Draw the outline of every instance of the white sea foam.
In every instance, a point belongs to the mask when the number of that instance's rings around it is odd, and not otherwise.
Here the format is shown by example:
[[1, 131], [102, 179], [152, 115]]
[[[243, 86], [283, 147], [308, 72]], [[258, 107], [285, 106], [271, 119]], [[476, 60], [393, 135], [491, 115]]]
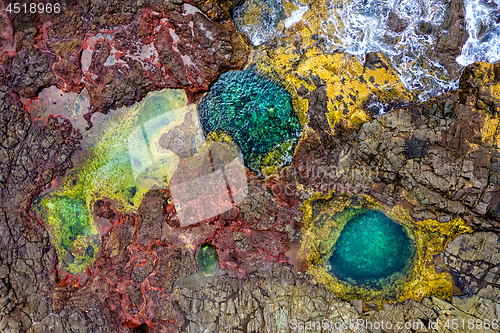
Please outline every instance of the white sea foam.
[[[443, 65], [431, 60], [425, 52], [434, 47], [435, 35], [422, 31], [426, 25], [435, 29], [442, 23], [445, 14], [447, 0], [353, 0], [348, 4], [331, 3], [328, 18], [322, 28], [321, 36], [326, 41], [327, 51], [341, 50], [348, 53], [356, 55], [363, 61], [366, 53], [381, 51], [388, 55], [401, 80], [406, 87], [420, 92], [419, 97], [423, 100], [455, 86], [456, 77], [449, 77]], [[390, 12], [404, 23], [398, 28], [390, 28], [391, 23]]]
[[[234, 10], [234, 21], [237, 28], [248, 36], [254, 45], [258, 46], [271, 39], [275, 36], [277, 24], [284, 19], [284, 8], [281, 0], [246, 0], [243, 4]], [[246, 21], [246, 17], [245, 15], [248, 10], [255, 10], [256, 7], [261, 12], [260, 17], [252, 17], [260, 22], [258, 25], [250, 24]]]
[[306, 13], [309, 8], [308, 6], [299, 6], [299, 8], [291, 13], [291, 16], [286, 18], [285, 21], [285, 28], [289, 28], [302, 20], [302, 16]]
[[[338, 50], [355, 55], [363, 62], [367, 53], [381, 51], [389, 57], [402, 82], [408, 89], [418, 92], [420, 100], [425, 100], [438, 94], [457, 87], [459, 73], [455, 71], [450, 73], [446, 69], [446, 63], [440, 63], [434, 59], [429, 58], [428, 52], [434, 49], [437, 37], [446, 32], [440, 26], [444, 19], [450, 0], [352, 0], [350, 1], [331, 1], [327, 7], [327, 12], [320, 28], [318, 37], [325, 41], [326, 51], [331, 52]], [[462, 53], [456, 60], [458, 65], [464, 66], [476, 61], [487, 61], [492, 62], [500, 60], [500, 0], [464, 0], [466, 15], [466, 28], [469, 33], [469, 38], [463, 48]], [[284, 13], [281, 0], [248, 0], [235, 10], [235, 19], [237, 27], [249, 36], [254, 45], [259, 45], [275, 37], [280, 33], [275, 30], [280, 20], [284, 20], [285, 28], [289, 28], [300, 21], [309, 8], [295, 0], [291, 0], [300, 8], [287, 17]], [[259, 25], [246, 25], [242, 18], [250, 3], [256, 4], [260, 2], [269, 9]], [[403, 22], [398, 28], [393, 26], [395, 15]], [[431, 34], [426, 29], [432, 30]]]
[[462, 50], [461, 56], [457, 57], [457, 62], [464, 66], [477, 61], [487, 61], [491, 63], [500, 60], [500, 0], [491, 0], [487, 1], [481, 0], [464, 0], [466, 12], [466, 26], [469, 33], [469, 37]]

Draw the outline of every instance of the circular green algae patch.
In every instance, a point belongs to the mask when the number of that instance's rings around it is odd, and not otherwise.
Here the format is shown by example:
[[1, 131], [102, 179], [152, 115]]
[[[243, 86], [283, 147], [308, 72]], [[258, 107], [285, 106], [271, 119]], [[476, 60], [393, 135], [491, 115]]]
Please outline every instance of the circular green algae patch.
[[370, 210], [355, 216], [347, 222], [332, 250], [332, 255], [329, 259], [332, 273], [343, 281], [351, 279], [357, 282], [364, 283], [375, 282], [389, 277], [395, 273], [404, 271], [414, 252], [413, 243], [402, 225], [395, 222], [380, 211]]
[[292, 107], [291, 98], [287, 90], [279, 84], [268, 78], [250, 70], [233, 71], [222, 74], [218, 80], [211, 88], [208, 94], [204, 96], [198, 106], [202, 126], [205, 135], [214, 132], [223, 132], [228, 134], [241, 149], [247, 167], [259, 175], [263, 166], [276, 165], [283, 166], [290, 163], [297, 143], [302, 133], [302, 129], [296, 114]]
[[198, 254], [198, 261], [200, 268], [202, 274], [206, 276], [210, 276], [214, 275], [217, 271], [218, 267], [219, 259], [217, 252], [213, 245], [209, 243], [205, 243], [200, 246]]

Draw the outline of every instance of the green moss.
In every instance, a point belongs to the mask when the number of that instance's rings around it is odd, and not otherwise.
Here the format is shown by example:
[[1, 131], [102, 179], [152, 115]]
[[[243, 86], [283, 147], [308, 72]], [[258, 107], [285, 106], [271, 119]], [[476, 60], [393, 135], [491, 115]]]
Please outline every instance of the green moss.
[[211, 243], [205, 243], [200, 246], [198, 256], [198, 261], [200, 268], [202, 274], [206, 276], [212, 276], [217, 272], [218, 268], [219, 258], [216, 250]]

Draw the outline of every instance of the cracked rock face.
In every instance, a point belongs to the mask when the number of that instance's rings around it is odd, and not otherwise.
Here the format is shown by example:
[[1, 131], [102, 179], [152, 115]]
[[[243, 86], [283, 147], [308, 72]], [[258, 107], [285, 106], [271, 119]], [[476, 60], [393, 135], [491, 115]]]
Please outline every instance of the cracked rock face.
[[471, 294], [476, 294], [498, 304], [500, 297], [500, 291], [498, 281], [500, 278], [500, 273], [499, 238], [498, 234], [487, 232], [475, 232], [477, 233], [457, 236], [453, 241], [449, 243], [444, 254], [444, 262], [450, 269], [455, 277], [462, 283], [465, 288], [464, 292]]
[[[310, 186], [325, 193], [331, 190], [345, 191], [352, 194], [367, 193], [389, 206], [398, 204], [409, 210], [415, 220], [431, 219], [446, 222], [459, 215], [471, 225], [481, 229], [499, 229], [498, 200], [500, 157], [496, 139], [499, 130], [497, 122], [493, 123], [487, 111], [491, 108], [483, 102], [488, 99], [494, 104], [497, 98], [490, 93], [486, 98], [472, 89], [463, 89], [442, 95], [423, 103], [395, 110], [362, 125], [360, 129], [331, 138], [321, 131], [308, 135], [299, 145], [294, 157], [296, 166]], [[328, 158], [317, 152], [324, 149]]]
[[74, 132], [69, 122], [51, 118], [44, 124], [31, 122], [30, 116], [10, 94], [2, 91], [0, 95], [1, 122], [2, 148], [1, 147], [2, 192], [1, 196], [2, 208], [0, 216], [0, 232], [2, 236], [0, 246], [0, 312], [2, 316], [0, 326], [3, 331], [10, 332], [26, 331], [33, 323], [40, 321], [49, 315], [57, 302], [57, 273], [55, 269], [58, 261], [55, 249], [50, 241], [48, 233], [40, 222], [29, 216], [27, 212], [33, 198], [40, 193], [41, 189], [72, 166], [69, 156], [78, 148], [80, 135]]
[[5, 50], [11, 44], [16, 46], [11, 51], [3, 53], [3, 63], [0, 67], [5, 73], [7, 85], [24, 97], [35, 97], [44, 88], [55, 84], [65, 91], [79, 92], [85, 87], [89, 93], [91, 100], [91, 112], [85, 116], [90, 125], [92, 113], [99, 112], [106, 113], [112, 109], [140, 101], [149, 91], [167, 88], [184, 88], [191, 102], [197, 101], [222, 72], [233, 69], [241, 69], [245, 64], [249, 48], [231, 21], [226, 2], [220, 6], [216, 2], [203, 1], [187, 2], [180, 1], [144, 2], [125, 1], [111, 6], [103, 1], [67, 1], [64, 6], [65, 15], [55, 15], [51, 21], [43, 22], [43, 26], [36, 26], [35, 15], [12, 18], [10, 22], [3, 19], [2, 26], [17, 33], [2, 41]]
[[[347, 302], [338, 299], [309, 275], [299, 270], [287, 251], [300, 236], [301, 202], [311, 195], [301, 189], [308, 182], [319, 184], [318, 180], [310, 180], [319, 173], [300, 171], [304, 164], [288, 167], [278, 176], [266, 179], [249, 178], [249, 195], [237, 209], [215, 219], [187, 228], [178, 228], [169, 224], [168, 204], [169, 193], [165, 190], [149, 191], [137, 215], [122, 215], [103, 200], [98, 206], [96, 214], [114, 226], [103, 237], [98, 261], [78, 282], [63, 280], [55, 274], [56, 256], [47, 234], [36, 220], [19, 213], [11, 198], [18, 198], [20, 207], [26, 209], [35, 192], [69, 165], [69, 160], [59, 156], [70, 155], [77, 147], [77, 136], [67, 124], [53, 119], [43, 126], [33, 123], [17, 103], [5, 94], [3, 99], [9, 114], [3, 155], [5, 174], [2, 223], [3, 247], [0, 271], [3, 318], [0, 325], [5, 332], [25, 331], [34, 332], [130, 332], [144, 324], [160, 332], [245, 332], [276, 332], [290, 329], [294, 322], [320, 322], [324, 320], [347, 325], [361, 319], [371, 321], [412, 321], [425, 326], [436, 322], [443, 326], [447, 320], [495, 319], [499, 316], [497, 283], [498, 253], [498, 235], [492, 231], [482, 231], [461, 235], [449, 243], [441, 259], [446, 264], [456, 281], [457, 295], [448, 301], [432, 297], [419, 302], [411, 300], [395, 305], [386, 304], [381, 308], [358, 301]], [[412, 124], [405, 127], [396, 120], [409, 118], [408, 124], [420, 123], [419, 129], [432, 128], [433, 133], [448, 132], [453, 123], [440, 127], [439, 116], [446, 112], [457, 113], [466, 108], [458, 98], [451, 102], [438, 99], [416, 106], [395, 111], [364, 125], [357, 133], [353, 131], [350, 150], [359, 163], [370, 158], [380, 162], [367, 164], [379, 182], [401, 190], [385, 191], [386, 204], [402, 199], [394, 194], [403, 193], [404, 181], [390, 174], [403, 171], [409, 160], [426, 165], [411, 139], [415, 136]], [[210, 239], [218, 251], [220, 267], [225, 273], [206, 278], [200, 277], [194, 244], [203, 244]], [[496, 219], [462, 203], [466, 213], [479, 229], [497, 228]], [[329, 144], [328, 156], [335, 161], [335, 153], [342, 155], [342, 149], [335, 150], [334, 143], [316, 134], [316, 144], [306, 138], [299, 145], [310, 144], [311, 156], [324, 156], [316, 147]], [[411, 211], [417, 219], [422, 210], [428, 214], [451, 214], [447, 205], [440, 208], [425, 202], [416, 203]], [[377, 187], [366, 186], [356, 178], [342, 178], [347, 188], [375, 196]], [[378, 157], [384, 145], [402, 146], [392, 151], [398, 159], [387, 167], [390, 157]], [[459, 145], [448, 145], [435, 141], [445, 146], [442, 150], [459, 157], [469, 153]], [[439, 191], [439, 186], [453, 187], [434, 180], [420, 185]], [[371, 150], [369, 145], [359, 148], [370, 137], [382, 141]], [[396, 129], [411, 132], [405, 139], [394, 139]], [[475, 177], [474, 166], [477, 161], [469, 156], [473, 163], [465, 172], [469, 172], [469, 181]], [[25, 158], [22, 153], [24, 145], [31, 145], [33, 152]], [[338, 158], [334, 166], [346, 168], [345, 158]], [[369, 133], [383, 123], [385, 131]], [[10, 250], [14, 241], [19, 247], [14, 251]], [[484, 168], [492, 173], [491, 163]], [[18, 183], [22, 179], [32, 187]], [[469, 112], [481, 112], [470, 107]], [[413, 110], [425, 110], [416, 115]]]
[[[500, 64], [478, 63], [467, 67], [462, 76], [459, 89], [422, 103], [403, 106], [398, 102], [395, 110], [354, 127], [337, 125], [333, 133], [327, 116], [328, 94], [322, 82], [310, 91], [299, 91], [299, 96], [307, 96], [310, 130], [300, 139], [291, 165], [264, 179], [248, 173], [248, 194], [242, 203], [219, 216], [182, 228], [176, 223], [169, 190], [150, 189], [136, 213], [125, 214], [104, 197], [92, 206], [93, 215], [106, 227], [95, 263], [78, 277], [65, 274], [58, 269], [59, 258], [44, 224], [29, 213], [33, 199], [73, 167], [71, 158], [80, 148], [81, 134], [62, 118], [49, 117], [41, 122], [23, 108], [20, 97], [32, 98], [49, 85], [78, 92], [86, 88], [91, 98], [92, 112], [102, 112], [138, 101], [150, 91], [167, 87], [185, 89], [191, 101], [197, 101], [224, 70], [243, 69], [249, 49], [246, 40], [235, 30], [229, 14], [236, 1], [120, 1], [111, 6], [104, 1], [66, 1], [67, 15], [54, 16], [54, 20], [35, 27], [33, 17], [0, 15], [0, 26], [4, 32], [0, 47], [0, 332], [290, 332], [296, 323], [320, 323], [324, 320], [356, 332], [379, 332], [375, 329], [351, 326], [360, 322], [410, 322], [414, 332], [446, 332], [445, 324], [453, 321], [500, 320], [500, 223], [500, 158], [499, 146]], [[354, 195], [367, 194], [384, 206], [405, 208], [415, 221], [430, 219], [445, 223], [459, 216], [475, 230], [454, 238], [434, 260], [435, 269], [447, 270], [453, 279], [454, 295], [448, 301], [433, 297], [380, 306], [369, 302], [340, 300], [306, 272], [307, 264], [296, 254], [303, 236], [302, 204], [317, 191], [327, 193], [332, 190]], [[217, 271], [204, 275], [198, 262], [199, 246], [210, 242], [218, 256]], [[463, 37], [453, 24], [435, 51], [454, 54]], [[461, 10], [449, 14], [451, 21], [463, 14]], [[394, 29], [403, 29], [404, 22], [395, 21]], [[480, 332], [497, 332], [495, 328], [484, 328]], [[413, 330], [393, 328], [393, 332], [408, 332]], [[467, 326], [455, 332], [470, 332]]]

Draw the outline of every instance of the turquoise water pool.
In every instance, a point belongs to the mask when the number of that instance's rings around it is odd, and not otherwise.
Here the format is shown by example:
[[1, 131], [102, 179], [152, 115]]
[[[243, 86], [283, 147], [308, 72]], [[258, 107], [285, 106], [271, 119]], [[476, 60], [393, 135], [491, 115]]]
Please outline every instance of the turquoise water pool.
[[343, 280], [352, 280], [362, 283], [376, 282], [389, 277], [395, 273], [404, 271], [414, 252], [414, 245], [403, 226], [396, 223], [380, 211], [371, 210], [355, 216], [347, 222], [332, 250], [332, 255], [330, 259], [331, 270], [334, 275]]

